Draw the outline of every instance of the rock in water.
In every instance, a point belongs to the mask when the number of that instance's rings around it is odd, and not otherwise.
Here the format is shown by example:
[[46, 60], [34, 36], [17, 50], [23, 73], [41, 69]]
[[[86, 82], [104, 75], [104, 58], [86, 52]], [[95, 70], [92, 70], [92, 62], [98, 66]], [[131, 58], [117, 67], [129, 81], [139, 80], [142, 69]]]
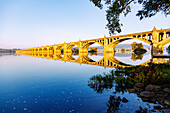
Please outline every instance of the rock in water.
[[145, 102], [149, 101], [149, 98], [143, 97], [141, 97], [142, 101]]
[[147, 85], [145, 89], [147, 91], [153, 91], [154, 90], [154, 86], [152, 85]]
[[153, 106], [155, 110], [156, 109], [161, 109], [161, 106], [157, 104]]
[[155, 85], [154, 86], [154, 91], [160, 91], [161, 90], [161, 86]]
[[122, 102], [127, 103], [129, 101], [124, 97], [123, 96]]
[[138, 92], [143, 91], [143, 88], [139, 88], [135, 87], [133, 88]]
[[155, 85], [150, 85], [152, 84], [148, 85], [147, 85], [145, 89], [147, 91], [160, 91], [161, 90], [161, 86]]
[[140, 88], [144, 88], [144, 84], [142, 83], [137, 83], [136, 82], [135, 87]]
[[135, 93], [135, 89], [128, 89], [128, 92], [131, 93]]
[[146, 91], [142, 91], [140, 94], [140, 96], [145, 97], [151, 97], [155, 96], [155, 93], [153, 92]]
[[164, 92], [170, 93], [170, 89], [168, 88], [163, 89]]

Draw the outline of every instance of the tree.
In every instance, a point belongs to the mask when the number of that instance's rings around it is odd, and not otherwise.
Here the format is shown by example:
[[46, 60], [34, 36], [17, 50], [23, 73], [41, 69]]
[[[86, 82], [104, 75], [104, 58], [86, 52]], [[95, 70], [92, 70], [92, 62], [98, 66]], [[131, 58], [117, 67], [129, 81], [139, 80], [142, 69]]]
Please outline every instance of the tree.
[[122, 13], [125, 17], [130, 11], [131, 13], [131, 8], [130, 4], [137, 4], [137, 3], [142, 5], [142, 9], [137, 11], [136, 17], [137, 15], [140, 19], [141, 21], [144, 17], [145, 18], [151, 17], [155, 15], [159, 12], [161, 12], [166, 16], [170, 14], [170, 0], [89, 0], [94, 3], [98, 8], [103, 9], [104, 5], [107, 6], [106, 13], [106, 18], [108, 22], [107, 25], [106, 25], [110, 33], [111, 34], [115, 34], [115, 32], [121, 33], [121, 27], [124, 24], [120, 23], [120, 18], [119, 18]]
[[140, 43], [133, 42], [131, 45], [133, 51], [136, 49], [144, 49], [143, 45], [144, 44]]

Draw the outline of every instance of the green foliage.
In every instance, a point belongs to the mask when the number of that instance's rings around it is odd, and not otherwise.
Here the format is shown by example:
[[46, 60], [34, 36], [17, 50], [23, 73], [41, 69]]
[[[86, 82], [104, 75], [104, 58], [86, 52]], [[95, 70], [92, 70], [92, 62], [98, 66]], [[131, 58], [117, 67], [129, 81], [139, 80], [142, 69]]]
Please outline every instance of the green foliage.
[[123, 53], [125, 53], [126, 49], [124, 48], [122, 48], [121, 51]]
[[140, 17], [140, 20], [144, 18], [151, 17], [155, 15], [159, 12], [163, 12], [166, 16], [170, 14], [170, 1], [168, 0], [138, 0], [138, 2], [140, 5], [141, 3], [143, 7], [141, 11], [140, 9], [136, 15]]
[[141, 82], [147, 84], [157, 84], [164, 83], [168, 82], [166, 83], [170, 82], [170, 72], [169, 68], [170, 70], [170, 65], [168, 64], [151, 64], [148, 66], [137, 66], [132, 68], [130, 67], [131, 68], [126, 68], [126, 74], [129, 75], [130, 80], [137, 82]]
[[126, 76], [125, 72], [126, 74], [126, 70], [122, 68], [117, 68], [115, 72], [115, 76], [114, 74], [115, 77], [114, 78], [115, 82], [120, 86], [118, 87], [122, 86], [126, 86], [127, 88], [133, 86], [134, 82], [131, 81], [128, 76]]
[[126, 51], [126, 49], [124, 48], [122, 48], [121, 51]]
[[170, 81], [170, 65], [168, 64], [151, 64], [148, 66], [139, 66], [123, 68], [117, 68], [116, 70], [112, 70], [108, 73], [103, 73], [103, 75], [98, 74], [91, 77], [88, 82], [88, 86], [93, 89], [99, 93], [103, 93], [103, 92], [106, 88], [107, 90], [112, 88], [114, 85], [115, 89], [115, 92], [121, 92], [123, 93], [127, 91], [127, 89], [133, 87], [135, 83], [139, 83], [138, 82], [146, 84], [156, 84], [169, 83]]
[[137, 4], [137, 3], [142, 5], [142, 9], [137, 11], [139, 12], [136, 15], [137, 17], [138, 15], [141, 21], [144, 17], [145, 18], [151, 17], [155, 15], [159, 12], [162, 12], [166, 16], [170, 14], [170, 0], [89, 0], [94, 3], [98, 8], [103, 9], [103, 7], [105, 4], [107, 8], [106, 11], [106, 18], [108, 22], [107, 25], [106, 25], [112, 35], [113, 34], [116, 32], [120, 33], [121, 32], [121, 28], [122, 24], [120, 23], [120, 19], [119, 19], [121, 14], [123, 14], [125, 17], [130, 11], [131, 13], [131, 4]]
[[136, 49], [144, 49], [143, 45], [144, 44], [140, 43], [133, 42], [131, 45], [133, 51]]

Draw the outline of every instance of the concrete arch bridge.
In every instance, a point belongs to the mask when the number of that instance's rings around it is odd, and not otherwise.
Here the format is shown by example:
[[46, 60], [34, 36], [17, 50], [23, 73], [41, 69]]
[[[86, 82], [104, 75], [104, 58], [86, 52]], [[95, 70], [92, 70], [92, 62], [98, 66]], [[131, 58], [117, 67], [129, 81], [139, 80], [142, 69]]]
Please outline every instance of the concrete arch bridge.
[[153, 53], [160, 52], [164, 52], [163, 46], [168, 43], [170, 42], [170, 29], [164, 29], [158, 30], [155, 28], [151, 31], [144, 32], [129, 34], [125, 35], [106, 37], [105, 35], [104, 38], [93, 39], [91, 40], [86, 40], [82, 41], [80, 40], [76, 42], [65, 43], [61, 44], [57, 44], [46, 46], [32, 48], [24, 49], [16, 51], [16, 53], [54, 53], [61, 53], [65, 54], [68, 53], [72, 53], [73, 51], [73, 47], [76, 46], [79, 48], [79, 54], [82, 53], [88, 53], [88, 47], [95, 43], [99, 44], [100, 45], [104, 48], [104, 53], [114, 53], [115, 50], [114, 47], [121, 42], [126, 41], [124, 40], [135, 39], [140, 40], [152, 46], [152, 51]]

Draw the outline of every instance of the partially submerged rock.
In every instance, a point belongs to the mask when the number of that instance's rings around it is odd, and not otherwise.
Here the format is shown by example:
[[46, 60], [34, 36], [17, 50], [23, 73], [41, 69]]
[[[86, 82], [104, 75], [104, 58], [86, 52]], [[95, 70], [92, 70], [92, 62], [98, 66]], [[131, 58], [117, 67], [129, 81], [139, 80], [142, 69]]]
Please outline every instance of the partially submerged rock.
[[163, 91], [169, 93], [170, 93], [170, 89], [168, 88], [164, 88]]
[[161, 109], [161, 106], [157, 104], [156, 103], [153, 107], [155, 108], [153, 109]]
[[137, 83], [136, 82], [135, 87], [140, 88], [144, 88], [144, 84], [142, 83]]
[[153, 91], [154, 90], [154, 86], [152, 85], [147, 85], [145, 89], [147, 91]]
[[141, 97], [142, 101], [145, 102], [149, 101], [149, 98], [143, 97]]
[[129, 101], [124, 97], [123, 96], [122, 102], [127, 103]]
[[146, 91], [142, 91], [141, 93], [140, 91], [140, 96], [145, 97], [149, 97], [147, 98], [155, 96], [155, 93], [153, 92]]
[[150, 85], [152, 84], [148, 85], [147, 85], [145, 89], [147, 91], [160, 91], [161, 90], [161, 86], [155, 85]]
[[134, 87], [135, 90], [139, 92], [145, 90], [142, 88]]
[[[162, 86], [158, 85], [151, 85], [153, 84], [146, 85], [142, 83], [136, 83], [134, 86], [134, 88], [128, 89], [129, 94], [130, 93], [134, 93], [137, 94], [138, 97], [142, 99], [143, 102], [149, 102], [157, 104], [153, 106], [155, 108], [152, 110], [164, 110], [165, 112], [165, 113], [169, 112], [167, 113], [170, 113], [169, 111], [170, 105], [170, 88], [166, 88], [169, 86], [160, 85]], [[126, 99], [123, 100], [122, 98], [122, 103], [123, 101], [126, 102]]]
[[161, 86], [155, 85], [154, 86], [154, 91], [160, 91], [161, 90]]
[[167, 97], [169, 95], [166, 93], [159, 93], [159, 92], [155, 95], [158, 97]]
[[128, 89], [128, 92], [131, 93], [135, 93], [135, 89]]

